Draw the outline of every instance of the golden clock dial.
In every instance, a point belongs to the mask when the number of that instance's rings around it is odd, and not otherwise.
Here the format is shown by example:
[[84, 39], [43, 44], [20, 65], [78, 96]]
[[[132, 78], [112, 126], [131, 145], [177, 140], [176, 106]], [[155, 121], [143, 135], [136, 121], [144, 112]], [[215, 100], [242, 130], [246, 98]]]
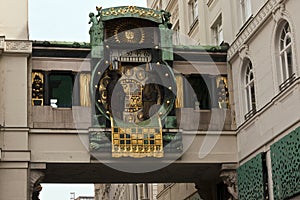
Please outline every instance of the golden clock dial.
[[130, 22], [124, 22], [116, 27], [114, 30], [114, 36], [115, 42], [120, 43], [139, 44], [143, 43], [145, 39], [145, 35], [144, 31], [138, 24]]

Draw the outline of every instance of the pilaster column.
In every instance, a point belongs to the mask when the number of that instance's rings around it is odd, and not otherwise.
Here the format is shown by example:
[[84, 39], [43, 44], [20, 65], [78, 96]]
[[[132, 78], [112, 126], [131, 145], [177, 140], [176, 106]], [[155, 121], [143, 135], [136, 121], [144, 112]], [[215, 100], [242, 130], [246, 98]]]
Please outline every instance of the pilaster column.
[[237, 180], [236, 166], [235, 164], [223, 164], [222, 167], [221, 171], [220, 176], [222, 179], [224, 183], [227, 187], [227, 189], [229, 193], [231, 196], [229, 200], [238, 200]]

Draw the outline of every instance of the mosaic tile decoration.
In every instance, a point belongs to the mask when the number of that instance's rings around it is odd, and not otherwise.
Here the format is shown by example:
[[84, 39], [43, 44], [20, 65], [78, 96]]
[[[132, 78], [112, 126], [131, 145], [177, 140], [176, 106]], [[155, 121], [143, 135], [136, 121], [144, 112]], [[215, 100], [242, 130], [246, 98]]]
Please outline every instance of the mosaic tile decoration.
[[272, 175], [274, 190], [274, 199], [277, 200], [287, 199], [296, 195], [300, 195], [300, 126], [298, 128], [277, 142], [271, 146]]
[[264, 188], [263, 167], [263, 154], [261, 153], [249, 161], [242, 165], [237, 169], [238, 179], [238, 193], [239, 199], [244, 200], [265, 200], [264, 193]]

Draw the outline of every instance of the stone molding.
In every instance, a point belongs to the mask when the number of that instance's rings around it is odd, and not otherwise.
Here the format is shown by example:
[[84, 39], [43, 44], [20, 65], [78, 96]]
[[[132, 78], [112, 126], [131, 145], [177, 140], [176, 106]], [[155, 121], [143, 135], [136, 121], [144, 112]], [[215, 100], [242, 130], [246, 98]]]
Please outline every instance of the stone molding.
[[247, 44], [243, 44], [245, 45], [242, 45], [238, 51], [239, 52], [239, 56], [241, 59], [242, 60], [249, 55], [249, 46]]
[[22, 53], [31, 54], [32, 50], [32, 42], [28, 41], [19, 41], [13, 40], [15, 41], [5, 41], [4, 52], [7, 53]]
[[5, 40], [5, 37], [1, 36], [3, 37], [0, 36], [0, 54], [3, 53], [14, 53], [27, 54], [31, 54], [32, 52], [32, 42], [28, 40]]
[[272, 13], [274, 21], [277, 22], [284, 16], [285, 10], [285, 6], [284, 4], [280, 4], [278, 5], [273, 9]]
[[254, 17], [249, 23], [239, 34], [232, 44], [228, 51], [227, 60], [229, 61], [238, 53], [240, 48], [244, 45], [246, 41], [248, 41], [251, 36], [260, 28], [269, 16], [273, 14], [273, 10], [277, 8], [279, 4], [282, 4], [282, 0], [270, 0], [265, 3], [265, 4]]
[[220, 177], [223, 181], [224, 184], [227, 185], [227, 189], [229, 193], [232, 196], [227, 200], [238, 200], [238, 195], [237, 182], [237, 178], [236, 165], [234, 164], [223, 164], [222, 167], [220, 175]]

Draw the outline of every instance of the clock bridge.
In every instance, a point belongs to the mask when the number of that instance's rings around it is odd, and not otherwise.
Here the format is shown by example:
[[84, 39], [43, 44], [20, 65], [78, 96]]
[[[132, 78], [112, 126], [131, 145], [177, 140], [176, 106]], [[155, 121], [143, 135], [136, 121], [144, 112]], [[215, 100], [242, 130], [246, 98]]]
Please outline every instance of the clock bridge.
[[[234, 130], [233, 112], [230, 105], [230, 82], [227, 78], [228, 71], [226, 62], [227, 46], [186, 46], [173, 44], [173, 34], [170, 13], [132, 6], [103, 9], [98, 7], [95, 13], [90, 13], [90, 44], [40, 41], [28, 42], [33, 48], [22, 54], [30, 67], [20, 77], [22, 87], [16, 87], [15, 92], [26, 95], [21, 102], [26, 108], [25, 114], [15, 118], [15, 112], [6, 112], [3, 117], [5, 122], [0, 127], [0, 165], [1, 181], [10, 180], [0, 191], [0, 198], [6, 198], [11, 188], [17, 188], [14, 199], [31, 199], [32, 193], [36, 191], [40, 183], [136, 183], [193, 182], [197, 184], [200, 194], [210, 199], [216, 199], [217, 186], [234, 173], [237, 161], [236, 136]], [[9, 87], [12, 80], [16, 80], [16, 73], [22, 73], [13, 67], [11, 73], [6, 73], [4, 87]], [[5, 101], [9, 109], [14, 110], [10, 102]], [[8, 96], [12, 93], [6, 88]]]

